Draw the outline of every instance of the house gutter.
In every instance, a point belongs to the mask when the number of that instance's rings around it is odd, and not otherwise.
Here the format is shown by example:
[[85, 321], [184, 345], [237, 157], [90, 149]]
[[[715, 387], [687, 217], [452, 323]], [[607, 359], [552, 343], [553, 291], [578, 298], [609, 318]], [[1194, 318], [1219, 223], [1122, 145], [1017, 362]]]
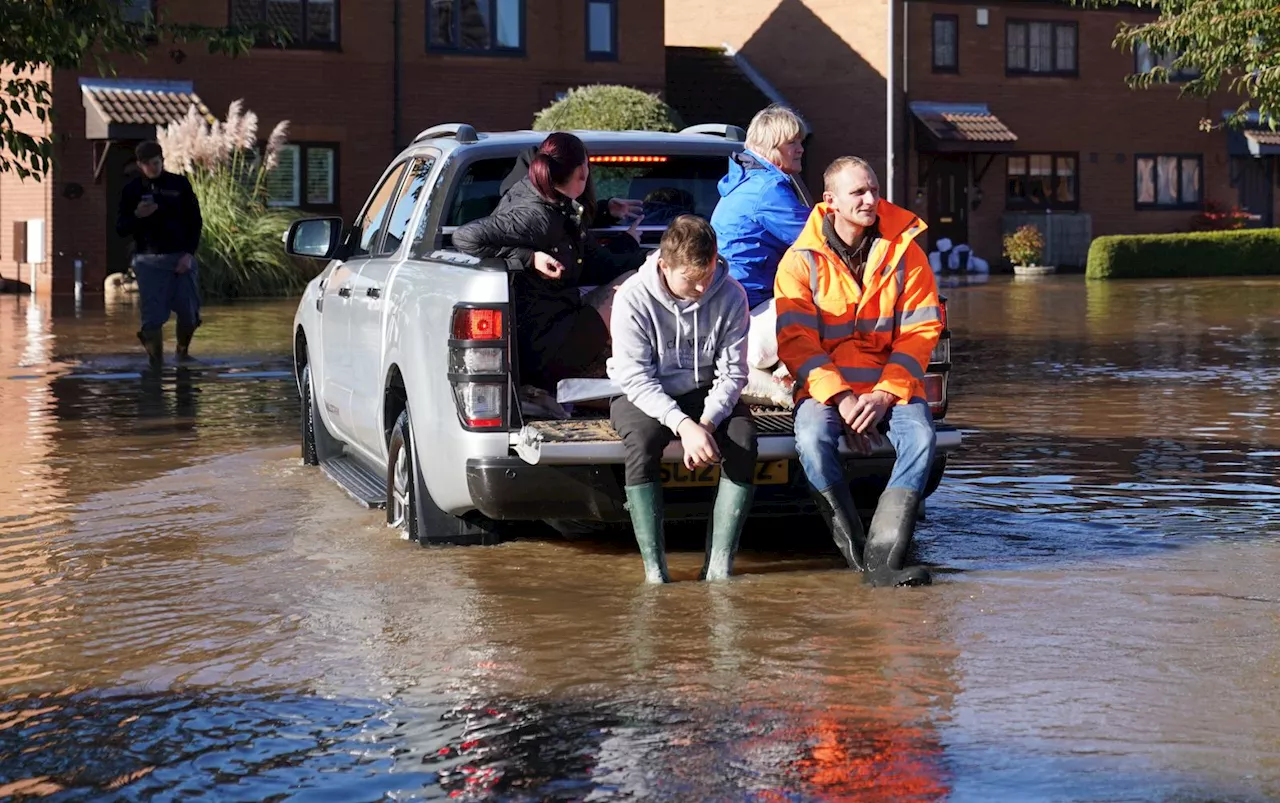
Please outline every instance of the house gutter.
[[886, 126], [886, 175], [883, 189], [886, 199], [891, 203], [897, 203], [895, 165], [897, 148], [896, 137], [896, 103], [898, 76], [896, 27], [898, 0], [888, 0], [887, 51], [886, 112], [885, 122]]
[[402, 0], [394, 0], [393, 7], [393, 74], [392, 78], [393, 108], [392, 130], [393, 146], [392, 153], [393, 157], [398, 154], [402, 146], [402, 56], [402, 46], [400, 29], [402, 18]]

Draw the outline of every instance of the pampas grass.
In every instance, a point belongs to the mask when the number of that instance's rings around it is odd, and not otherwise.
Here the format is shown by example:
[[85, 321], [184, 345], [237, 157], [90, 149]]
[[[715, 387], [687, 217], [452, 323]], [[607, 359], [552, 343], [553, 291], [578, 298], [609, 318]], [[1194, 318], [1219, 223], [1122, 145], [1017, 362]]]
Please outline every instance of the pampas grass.
[[292, 258], [284, 251], [283, 234], [299, 215], [295, 211], [267, 205], [266, 176], [279, 162], [280, 149], [287, 143], [288, 123], [284, 120], [274, 127], [261, 153], [257, 149], [258, 118], [238, 100], [230, 104], [225, 120], [209, 123], [192, 107], [186, 116], [158, 131], [157, 139], [164, 151], [167, 169], [187, 175], [199, 201], [204, 224], [200, 247], [197, 254], [201, 291], [208, 298], [222, 299], [290, 295], [301, 291], [316, 269]]

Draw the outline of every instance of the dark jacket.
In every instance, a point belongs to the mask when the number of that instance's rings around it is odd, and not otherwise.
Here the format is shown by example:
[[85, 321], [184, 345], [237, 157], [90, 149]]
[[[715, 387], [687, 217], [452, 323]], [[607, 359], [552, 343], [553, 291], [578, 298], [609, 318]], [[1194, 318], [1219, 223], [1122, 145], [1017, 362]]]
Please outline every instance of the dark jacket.
[[[160, 176], [153, 180], [140, 175], [126, 184], [122, 192], [116, 227], [119, 236], [133, 237], [137, 254], [196, 254], [202, 231], [202, 219], [198, 201], [188, 179], [183, 176], [163, 171]], [[151, 194], [159, 209], [146, 218], [135, 217], [135, 211], [144, 194]]]
[[[526, 177], [515, 184], [503, 197], [493, 214], [462, 226], [453, 233], [452, 242], [457, 250], [476, 257], [506, 259], [513, 270], [520, 271], [514, 280], [518, 338], [521, 348], [521, 369], [527, 378], [538, 377], [557, 351], [567, 345], [565, 341], [574, 326], [574, 319], [585, 308], [579, 286], [602, 285], [643, 264], [644, 252], [633, 242], [629, 253], [619, 254], [601, 247], [581, 223], [581, 206], [564, 198], [554, 203], [543, 198]], [[534, 270], [532, 257], [539, 250], [554, 256], [565, 268], [561, 278], [553, 281]]]

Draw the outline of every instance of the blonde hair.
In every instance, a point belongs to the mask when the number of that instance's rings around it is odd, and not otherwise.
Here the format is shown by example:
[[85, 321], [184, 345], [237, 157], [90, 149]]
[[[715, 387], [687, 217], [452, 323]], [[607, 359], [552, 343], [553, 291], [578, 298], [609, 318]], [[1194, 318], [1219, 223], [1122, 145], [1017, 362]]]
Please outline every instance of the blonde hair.
[[860, 157], [852, 156], [841, 156], [834, 160], [827, 168], [824, 173], [824, 192], [834, 192], [835, 183], [838, 176], [849, 168], [858, 167], [863, 169], [878, 181], [878, 177], [869, 163]]
[[714, 272], [717, 255], [717, 241], [715, 232], [706, 220], [695, 215], [683, 214], [674, 220], [661, 238], [660, 253], [664, 263], [668, 268], [680, 271], [693, 280], [702, 278]]
[[778, 153], [780, 147], [789, 142], [803, 139], [808, 132], [805, 124], [798, 114], [788, 107], [778, 104], [772, 104], [756, 114], [749, 125], [745, 147], [775, 163], [780, 160]]

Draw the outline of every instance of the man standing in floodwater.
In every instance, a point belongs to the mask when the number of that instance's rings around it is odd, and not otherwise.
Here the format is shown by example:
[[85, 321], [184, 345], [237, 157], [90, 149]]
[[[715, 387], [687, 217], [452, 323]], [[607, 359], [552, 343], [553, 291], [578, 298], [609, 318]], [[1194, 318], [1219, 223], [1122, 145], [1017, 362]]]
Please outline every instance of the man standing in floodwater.
[[162, 148], [156, 141], [140, 143], [135, 152], [140, 174], [123, 188], [116, 228], [119, 235], [134, 238], [135, 250], [132, 265], [137, 281], [142, 323], [137, 336], [146, 350], [152, 368], [158, 370], [163, 364], [163, 327], [172, 313], [177, 316], [176, 355], [179, 361], [188, 361], [190, 341], [201, 322], [196, 254], [202, 231], [202, 219], [198, 200], [189, 181], [185, 177], [165, 171]]

